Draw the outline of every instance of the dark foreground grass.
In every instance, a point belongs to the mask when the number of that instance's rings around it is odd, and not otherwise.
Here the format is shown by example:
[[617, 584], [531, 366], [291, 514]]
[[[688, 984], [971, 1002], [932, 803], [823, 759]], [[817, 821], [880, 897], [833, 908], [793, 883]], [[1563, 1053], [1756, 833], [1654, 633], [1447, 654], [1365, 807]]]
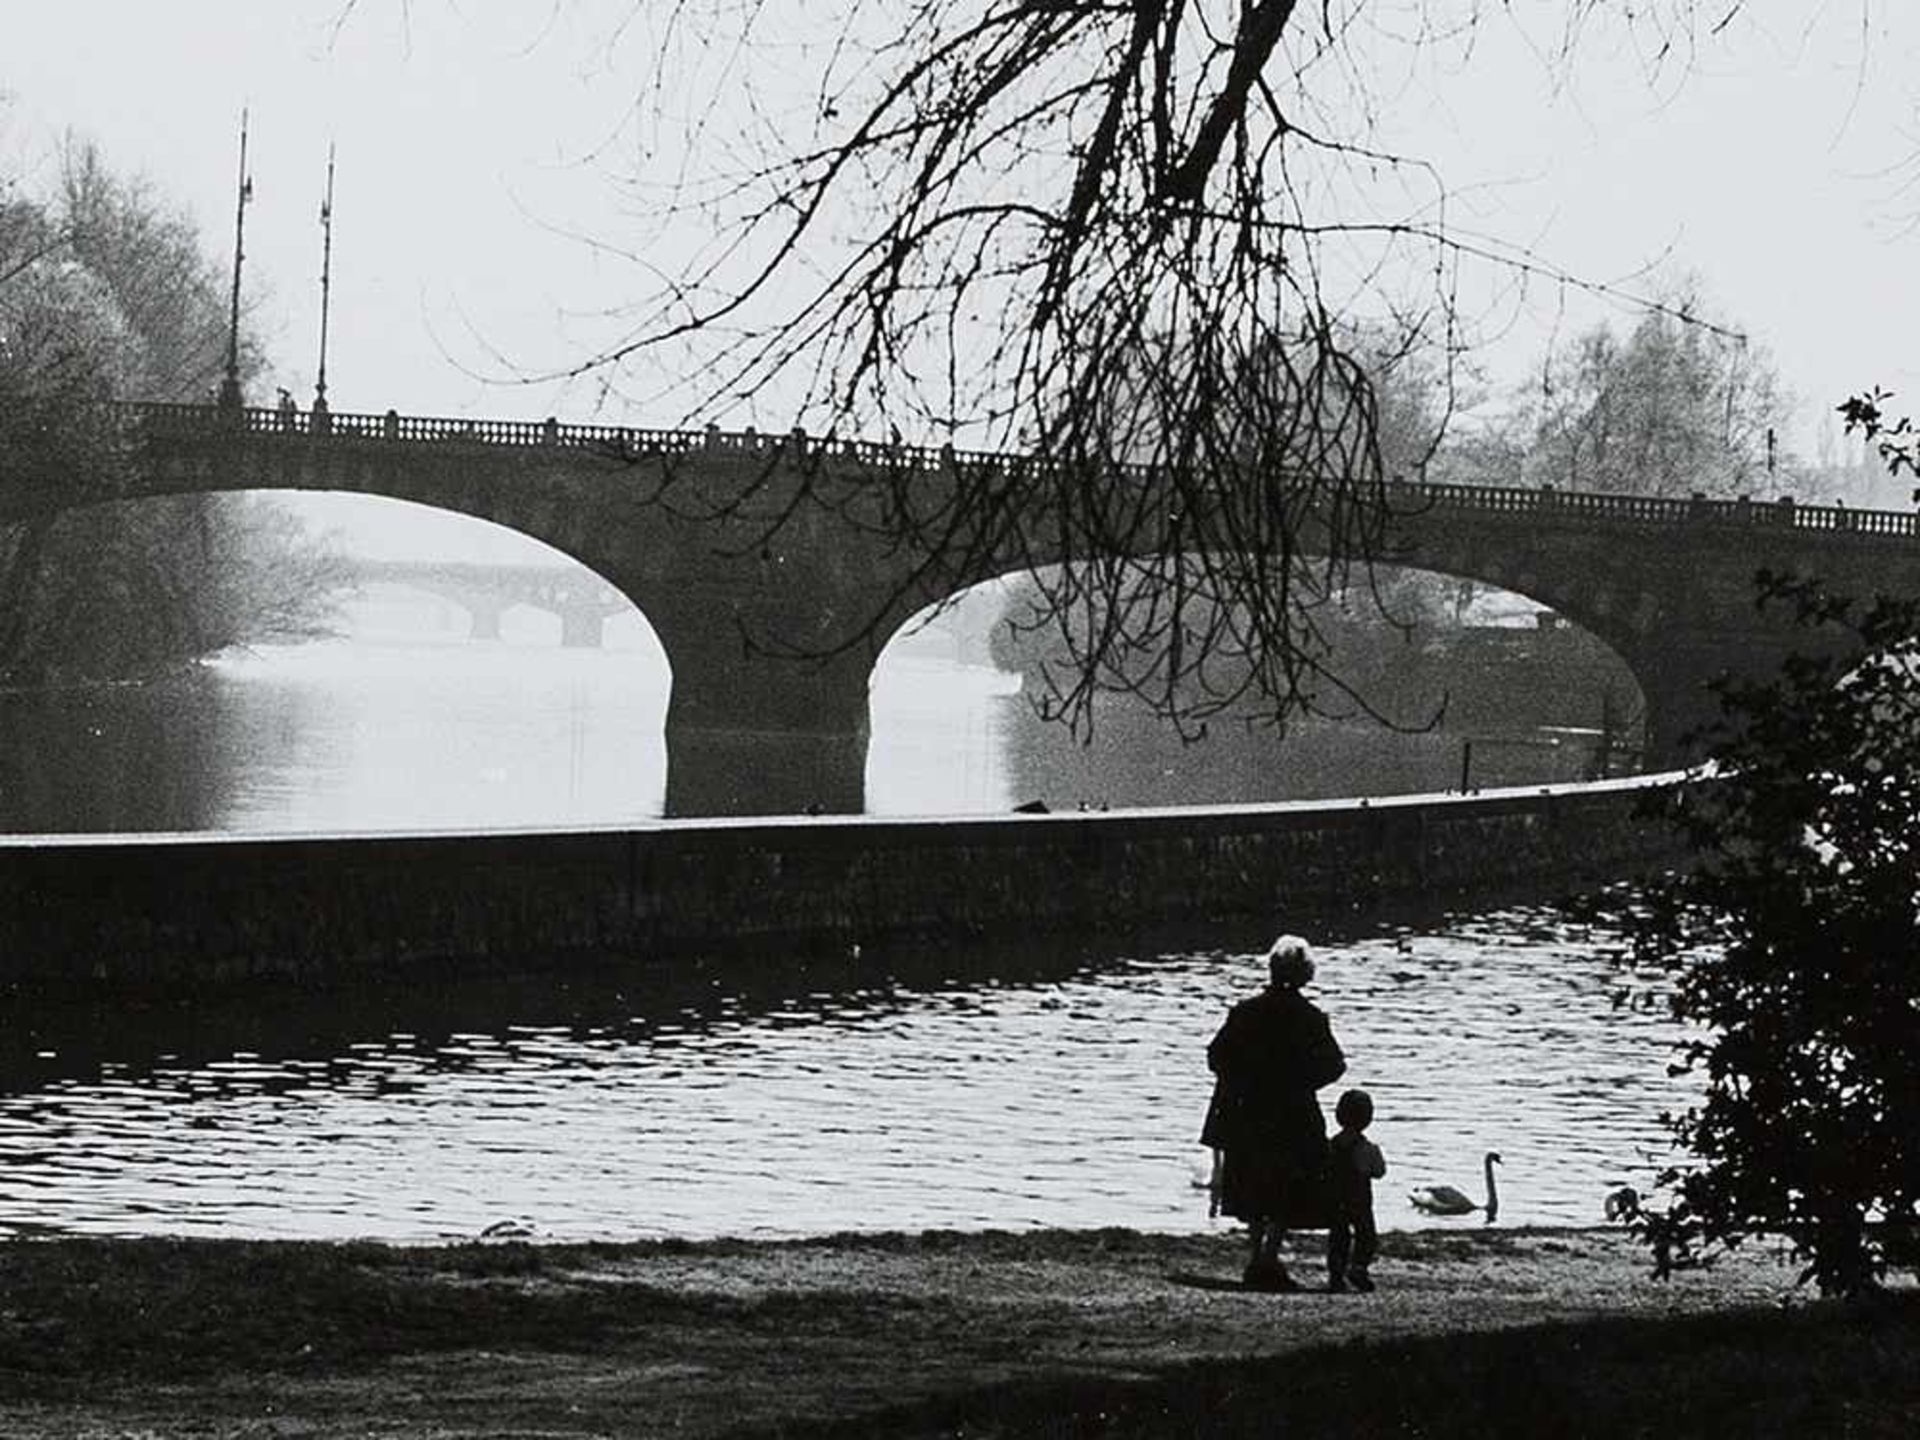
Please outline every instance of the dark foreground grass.
[[[0, 1410], [0, 1433], [67, 1435], [257, 1435], [262, 1403], [306, 1408], [290, 1435], [644, 1435], [665, 1432], [766, 1437], [1297, 1436], [1920, 1436], [1920, 1296], [1910, 1289], [1860, 1305], [1803, 1304], [1280, 1347], [1254, 1357], [1199, 1360], [1149, 1343], [1167, 1324], [1166, 1300], [1151, 1299], [1100, 1341], [1135, 1357], [1122, 1366], [1031, 1365], [1036, 1347], [1088, 1331], [1072, 1295], [1037, 1300], [948, 1292], [657, 1284], [647, 1257], [695, 1256], [722, 1281], [752, 1246], [471, 1246], [417, 1250], [376, 1245], [146, 1241], [0, 1243]], [[848, 1244], [843, 1251], [977, 1262], [1067, 1261], [1151, 1249], [1158, 1263], [1217, 1262], [1236, 1251], [1212, 1242], [1089, 1235], [1028, 1238], [901, 1237]], [[1430, 1243], [1432, 1265], [1504, 1243], [1520, 1262], [1526, 1241], [1453, 1235]], [[474, 1378], [465, 1395], [440, 1394], [424, 1375]]]
[[1656, 1320], [1609, 1320], [1302, 1350], [1256, 1360], [1191, 1364], [1139, 1382], [1081, 1381], [1003, 1386], [951, 1400], [811, 1426], [780, 1425], [756, 1433], [798, 1440], [1054, 1437], [1388, 1437], [1439, 1440], [1492, 1437], [1795, 1437], [1802, 1439], [1920, 1436], [1920, 1308], [1905, 1296], [1866, 1308], [1813, 1307]]
[[206, 1242], [155, 1239], [39, 1242], [0, 1246], [0, 1376], [19, 1393], [59, 1395], [73, 1379], [189, 1379], [223, 1373], [362, 1368], [393, 1357], [467, 1348], [579, 1350], [639, 1325], [726, 1318], [727, 1301], [650, 1289], [642, 1285], [550, 1287], [485, 1283], [507, 1279], [533, 1279], [614, 1255], [616, 1246], [406, 1248], [372, 1244]]

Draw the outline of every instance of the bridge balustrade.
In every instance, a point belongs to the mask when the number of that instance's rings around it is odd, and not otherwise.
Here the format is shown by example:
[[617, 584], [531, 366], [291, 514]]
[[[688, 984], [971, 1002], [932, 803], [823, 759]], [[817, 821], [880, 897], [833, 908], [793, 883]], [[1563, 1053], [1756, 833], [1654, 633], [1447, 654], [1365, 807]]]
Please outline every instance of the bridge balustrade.
[[1906, 540], [1920, 536], [1920, 519], [1914, 513], [1799, 504], [1786, 498], [1773, 502], [1756, 502], [1748, 498], [1725, 500], [1476, 486], [1453, 483], [1399, 483], [1389, 488], [1390, 502], [1401, 513], [1468, 512], [1579, 519], [1583, 521], [1680, 528], [1703, 525], [1758, 526], [1845, 533]]
[[[235, 434], [426, 443], [453, 442], [516, 448], [577, 448], [633, 459], [706, 453], [841, 458], [867, 467], [937, 471], [949, 467], [1048, 472], [1049, 462], [1025, 455], [805, 435], [743, 431], [654, 429], [509, 420], [289, 411], [266, 407], [225, 410], [215, 406], [159, 402], [127, 402], [119, 410], [147, 436], [176, 439], [214, 438]], [[1920, 520], [1914, 513], [1798, 504], [1789, 498], [1769, 502], [1613, 494], [1564, 490], [1477, 486], [1446, 482], [1395, 482], [1387, 487], [1388, 503], [1401, 514], [1464, 512], [1676, 528], [1704, 525], [1780, 528], [1906, 541], [1920, 537]], [[1127, 463], [1119, 468], [1127, 478], [1144, 485], [1152, 481], [1153, 467]]]
[[633, 456], [691, 453], [706, 447], [701, 432], [529, 421], [336, 412], [282, 411], [268, 407], [248, 407], [234, 412], [213, 406], [156, 402], [126, 402], [121, 409], [146, 435], [168, 438], [215, 438], [229, 435], [296, 436], [314, 439], [377, 439], [404, 442], [465, 442], [491, 446], [587, 448]]
[[952, 451], [911, 444], [850, 439], [835, 436], [815, 437], [798, 428], [788, 433], [761, 432], [752, 428], [738, 432], [727, 432], [710, 425], [701, 436], [699, 447], [710, 453], [774, 456], [784, 454], [814, 458], [840, 458], [873, 468], [935, 471], [952, 459]]

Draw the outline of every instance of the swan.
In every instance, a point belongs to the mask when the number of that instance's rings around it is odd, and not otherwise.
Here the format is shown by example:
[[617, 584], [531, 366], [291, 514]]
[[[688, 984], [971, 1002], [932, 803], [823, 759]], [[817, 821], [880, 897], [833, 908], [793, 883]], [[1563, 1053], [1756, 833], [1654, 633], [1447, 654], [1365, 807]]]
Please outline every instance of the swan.
[[1411, 1191], [1410, 1199], [1416, 1208], [1430, 1214], [1455, 1216], [1485, 1210], [1486, 1223], [1493, 1224], [1498, 1212], [1498, 1198], [1494, 1175], [1494, 1166], [1503, 1162], [1498, 1152], [1487, 1152], [1483, 1158], [1487, 1197], [1484, 1206], [1452, 1186], [1440, 1185]]

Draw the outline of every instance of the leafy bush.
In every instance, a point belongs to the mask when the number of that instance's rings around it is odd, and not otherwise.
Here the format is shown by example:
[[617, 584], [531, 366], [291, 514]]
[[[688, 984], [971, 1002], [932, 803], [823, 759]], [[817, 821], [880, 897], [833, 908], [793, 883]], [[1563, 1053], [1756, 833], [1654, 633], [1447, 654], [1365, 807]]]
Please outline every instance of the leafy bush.
[[1920, 602], [1882, 598], [1865, 605], [1826, 594], [1812, 583], [1762, 576], [1763, 603], [1795, 603], [1815, 653], [1796, 657], [1770, 682], [1721, 685], [1725, 717], [1710, 740], [1713, 765], [1676, 792], [1673, 814], [1701, 852], [1700, 863], [1656, 895], [1639, 954], [1665, 967], [1674, 1014], [1697, 1029], [1678, 1067], [1705, 1077], [1704, 1098], [1668, 1123], [1694, 1160], [1661, 1176], [1670, 1203], [1640, 1217], [1659, 1273], [1751, 1233], [1783, 1236], [1823, 1293], [1854, 1295], [1882, 1280], [1890, 1257], [1909, 1252], [1920, 1207], [1920, 758]]

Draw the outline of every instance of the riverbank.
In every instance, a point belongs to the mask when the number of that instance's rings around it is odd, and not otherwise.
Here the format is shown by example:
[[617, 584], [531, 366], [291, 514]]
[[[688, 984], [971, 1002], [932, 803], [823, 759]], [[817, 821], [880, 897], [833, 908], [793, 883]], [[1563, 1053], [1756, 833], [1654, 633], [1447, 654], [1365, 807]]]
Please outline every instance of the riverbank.
[[[1756, 1246], [1723, 1265], [1656, 1283], [1626, 1236], [1615, 1232], [1461, 1229], [1387, 1235], [1375, 1295], [1249, 1295], [1232, 1284], [1241, 1256], [1233, 1237], [1096, 1232], [843, 1237], [801, 1242], [408, 1248], [180, 1241], [17, 1241], [0, 1247], [0, 1433], [12, 1437], [328, 1437], [1253, 1435], [1894, 1435], [1920, 1432], [1920, 1314], [1910, 1287], [1865, 1311], [1812, 1303], [1777, 1256]], [[1313, 1279], [1311, 1239], [1297, 1269]]]
[[1683, 857], [1680, 837], [1647, 803], [1678, 777], [1665, 775], [1560, 787], [1303, 804], [907, 820], [844, 816], [672, 822], [639, 829], [293, 836], [0, 836], [0, 994], [82, 998], [376, 983], [490, 969], [506, 972], [751, 952], [784, 955], [801, 946], [859, 947], [940, 937], [1126, 930], [1157, 924], [1246, 921], [1270, 927], [1276, 915], [1355, 913], [1525, 883], [1562, 891], [1661, 870]]

